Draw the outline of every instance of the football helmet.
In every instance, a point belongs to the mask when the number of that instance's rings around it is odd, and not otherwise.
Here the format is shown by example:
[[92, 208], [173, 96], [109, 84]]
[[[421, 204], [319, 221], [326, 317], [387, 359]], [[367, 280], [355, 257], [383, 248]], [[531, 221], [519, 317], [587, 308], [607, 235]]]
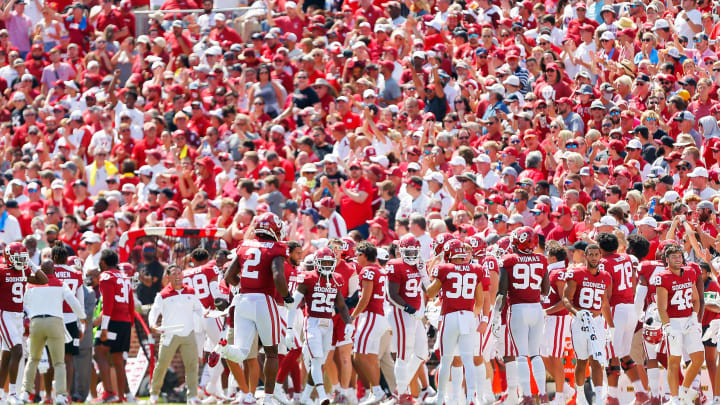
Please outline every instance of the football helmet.
[[516, 250], [520, 253], [527, 254], [533, 253], [539, 242], [538, 236], [532, 228], [525, 226], [518, 228], [511, 233], [511, 243]]
[[18, 271], [22, 271], [28, 268], [29, 262], [29, 254], [26, 248], [22, 243], [18, 242], [14, 242], [9, 244], [5, 247], [4, 254], [6, 262], [13, 268]]
[[436, 256], [443, 254], [444, 250], [444, 245], [450, 240], [457, 239], [453, 234], [447, 233], [442, 233], [436, 236], [435, 240], [433, 242], [433, 250]]
[[356, 243], [351, 237], [345, 237], [341, 239], [342, 243], [341, 248], [341, 258], [344, 259], [354, 258], [356, 254], [355, 251], [355, 247]]
[[318, 250], [315, 254], [314, 263], [315, 261], [315, 266], [319, 274], [327, 277], [332, 274], [336, 266], [336, 260], [335, 256], [329, 248], [325, 247]]
[[452, 239], [445, 243], [443, 248], [445, 256], [445, 260], [448, 261], [455, 259], [465, 259], [467, 256], [467, 251], [464, 243], [457, 239]]
[[646, 311], [645, 321], [643, 323], [643, 337], [645, 341], [651, 344], [657, 344], [661, 342], [663, 337], [662, 323], [656, 304], [652, 302], [648, 307]]
[[283, 221], [278, 216], [271, 212], [266, 212], [256, 217], [254, 226], [256, 235], [260, 234], [268, 236], [277, 241], [283, 240], [285, 235], [285, 229]]
[[481, 256], [485, 254], [487, 248], [487, 244], [485, 240], [481, 237], [477, 235], [473, 235], [465, 238], [465, 242], [471, 247], [472, 251], [472, 256], [477, 257]]
[[420, 256], [420, 252], [421, 246], [419, 241], [413, 236], [407, 236], [399, 241], [399, 246], [398, 248], [400, 255], [405, 263], [409, 265], [414, 265], [418, 264]]

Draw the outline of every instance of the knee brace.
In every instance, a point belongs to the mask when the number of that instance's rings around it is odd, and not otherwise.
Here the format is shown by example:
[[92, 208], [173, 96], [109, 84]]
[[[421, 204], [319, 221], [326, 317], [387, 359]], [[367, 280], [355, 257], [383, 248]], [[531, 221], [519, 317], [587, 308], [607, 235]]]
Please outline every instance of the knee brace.
[[621, 359], [621, 366], [623, 371], [626, 372], [636, 365], [636, 364], [632, 358], [628, 357]]
[[613, 375], [615, 375], [619, 376], [620, 374], [620, 370], [621, 370], [620, 366], [615, 365], [611, 365], [606, 368], [606, 375], [609, 377]]

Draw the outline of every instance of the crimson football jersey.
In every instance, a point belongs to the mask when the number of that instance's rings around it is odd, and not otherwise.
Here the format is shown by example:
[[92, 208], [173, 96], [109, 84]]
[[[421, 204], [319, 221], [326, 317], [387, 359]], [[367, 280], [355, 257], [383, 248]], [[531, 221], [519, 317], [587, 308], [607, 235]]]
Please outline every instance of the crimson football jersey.
[[205, 309], [214, 309], [214, 299], [210, 287], [210, 282], [217, 281], [222, 272], [217, 266], [215, 261], [213, 260], [200, 266], [187, 269], [183, 271], [183, 283], [192, 287], [195, 292], [195, 294]]
[[131, 322], [134, 318], [134, 300], [132, 288], [132, 282], [130, 278], [125, 276], [119, 269], [110, 269], [102, 272], [99, 278], [99, 289], [103, 298], [102, 309], [102, 316], [110, 316], [110, 320], [125, 322]]
[[[373, 283], [373, 294], [367, 306], [363, 312], [371, 312], [379, 315], [384, 316], [385, 286], [387, 280], [387, 276], [384, 270], [379, 266], [375, 264], [365, 266], [360, 272], [360, 280], [361, 286], [363, 281], [367, 280]], [[362, 291], [361, 293], [361, 300], [362, 298]]]
[[503, 268], [506, 270], [508, 279], [508, 294], [513, 304], [526, 303], [540, 303], [541, 289], [542, 281], [547, 271], [547, 260], [544, 256], [537, 254], [519, 254], [513, 253], [503, 256]]
[[[293, 266], [286, 260], [284, 264], [285, 276], [286, 281], [289, 295], [292, 296], [294, 292], [297, 285], [298, 279], [298, 273], [297, 269]], [[280, 305], [284, 305], [284, 301], [282, 296], [280, 294], [276, 289], [275, 294], [275, 299], [276, 303]]]
[[[563, 299], [560, 295], [561, 291], [557, 291], [556, 286], [558, 281], [565, 281], [567, 270], [564, 266], [550, 269], [548, 275], [550, 286], [549, 294], [542, 297], [542, 304], [544, 309], [547, 309], [553, 306]], [[561, 316], [566, 315], [570, 312], [563, 308], [561, 310], [547, 315], [550, 316]]]
[[407, 304], [418, 310], [422, 303], [422, 289], [420, 280], [421, 275], [416, 266], [409, 265], [401, 259], [392, 259], [386, 265], [386, 270], [388, 274], [388, 281], [396, 283], [400, 285], [399, 294]]
[[357, 263], [353, 262], [349, 262], [345, 260], [339, 260], [334, 271], [342, 276], [345, 281], [341, 288], [342, 295], [347, 298], [349, 295], [349, 281], [352, 276], [356, 274]]
[[572, 300], [574, 307], [595, 312], [602, 310], [602, 299], [612, 287], [612, 279], [609, 273], [603, 270], [599, 270], [597, 274], [593, 275], [586, 267], [578, 267], [571, 271], [565, 272], [565, 281], [573, 279], [577, 283], [574, 296]]
[[629, 255], [616, 253], [603, 257], [600, 262], [600, 269], [604, 270], [610, 274], [612, 279], [612, 294], [610, 298], [610, 306], [614, 306], [618, 304], [633, 304], [634, 300], [634, 286], [632, 262]]
[[240, 280], [240, 292], [244, 294], [249, 293], [261, 293], [267, 295], [273, 296], [275, 292], [275, 288], [272, 271], [272, 262], [274, 258], [279, 256], [286, 257], [289, 255], [288, 249], [285, 243], [266, 240], [244, 240], [240, 246], [235, 250], [241, 267]]
[[[63, 284], [69, 288], [74, 296], [76, 296], [77, 290], [84, 282], [83, 274], [80, 272], [67, 265], [55, 265], [55, 276], [64, 283]], [[73, 314], [71, 307], [65, 302], [63, 302], [63, 314]]]
[[332, 318], [334, 311], [334, 306], [336, 298], [344, 281], [341, 275], [337, 273], [332, 273], [331, 277], [320, 276], [317, 272], [303, 272], [298, 275], [298, 284], [304, 284], [307, 288], [304, 298], [306, 311], [307, 316], [318, 318]]
[[27, 283], [27, 274], [30, 271], [19, 271], [7, 266], [0, 266], [0, 310], [10, 312], [23, 312], [23, 301]]
[[458, 264], [444, 263], [436, 266], [433, 270], [433, 276], [441, 281], [443, 294], [441, 313], [443, 315], [454, 312], [463, 311], [473, 311], [475, 303], [475, 298], [476, 288], [479, 283], [482, 287], [483, 271], [481, 265], [469, 264]]
[[674, 274], [668, 269], [666, 269], [657, 276], [652, 279], [656, 283], [656, 287], [662, 287], [666, 289], [668, 294], [667, 311], [669, 318], [682, 318], [691, 316], [693, 312], [692, 293], [696, 280], [696, 275], [693, 270], [687, 271], [683, 270], [679, 276]]
[[665, 266], [663, 262], [659, 260], [645, 260], [640, 263], [638, 270], [638, 274], [644, 277], [648, 284], [647, 288], [648, 288], [647, 294], [645, 299], [644, 308], [647, 308], [648, 305], [656, 301], [656, 287], [659, 283], [659, 280], [654, 280], [661, 272], [665, 270]]

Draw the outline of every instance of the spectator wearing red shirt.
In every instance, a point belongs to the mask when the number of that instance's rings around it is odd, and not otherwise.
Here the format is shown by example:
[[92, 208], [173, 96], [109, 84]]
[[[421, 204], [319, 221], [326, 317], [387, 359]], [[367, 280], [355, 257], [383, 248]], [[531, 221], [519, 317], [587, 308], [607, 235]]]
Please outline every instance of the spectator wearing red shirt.
[[205, 156], [196, 161], [197, 176], [195, 180], [195, 185], [199, 191], [204, 191], [208, 196], [208, 200], [214, 200], [217, 194], [217, 187], [214, 173], [215, 165], [211, 157]]
[[164, 37], [170, 47], [172, 55], [176, 57], [183, 54], [190, 54], [192, 51], [192, 42], [189, 37], [187, 32], [183, 32], [183, 23], [179, 19], [172, 22], [171, 30], [165, 33]]
[[155, 149], [159, 145], [157, 135], [157, 125], [152, 121], [145, 123], [143, 127], [144, 138], [137, 142], [135, 144], [132, 151], [132, 158], [135, 160], [138, 167], [145, 165], [146, 161], [146, 155], [147, 151]]
[[302, 9], [303, 0], [301, 0], [299, 5], [293, 1], [287, 1], [285, 4], [285, 10], [287, 15], [274, 18], [272, 16], [272, 7], [268, 7], [267, 22], [272, 27], [278, 27], [285, 33], [293, 33], [298, 38], [302, 38], [304, 35], [304, 28], [308, 25]]
[[226, 18], [223, 13], [219, 13], [214, 16], [215, 25], [212, 29], [209, 36], [210, 39], [221, 43], [227, 41], [233, 44], [236, 43], [241, 43], [243, 42], [239, 34], [235, 30], [231, 28], [226, 25]]
[[366, 239], [369, 234], [369, 226], [367, 221], [373, 218], [371, 197], [372, 191], [372, 185], [363, 175], [362, 167], [359, 161], [355, 161], [349, 165], [349, 179], [341, 185], [340, 192], [334, 197], [340, 201], [341, 213], [346, 222], [348, 230], [358, 230]]
[[578, 240], [575, 231], [575, 229], [571, 214], [570, 208], [566, 205], [560, 205], [552, 215], [557, 218], [557, 224], [555, 228], [546, 235], [546, 240], [555, 240], [564, 246], [569, 246]]

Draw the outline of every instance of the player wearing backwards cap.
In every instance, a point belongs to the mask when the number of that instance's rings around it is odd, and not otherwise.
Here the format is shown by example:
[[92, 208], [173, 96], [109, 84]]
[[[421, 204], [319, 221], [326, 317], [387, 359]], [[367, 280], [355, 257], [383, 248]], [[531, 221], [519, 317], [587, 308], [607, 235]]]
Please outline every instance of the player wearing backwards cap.
[[[595, 387], [596, 400], [598, 404], [602, 396], [603, 382], [601, 361], [605, 362], [606, 357], [604, 345], [605, 339], [605, 332], [604, 323], [607, 322], [613, 328], [612, 318], [608, 304], [612, 281], [610, 275], [600, 268], [601, 252], [600, 247], [594, 243], [586, 247], [585, 251], [586, 267], [578, 267], [566, 273], [566, 284], [563, 296], [563, 303], [565, 307], [573, 316], [571, 327], [571, 335], [577, 363], [575, 368], [576, 396], [577, 405], [588, 405], [587, 399], [584, 394], [584, 385], [588, 359], [592, 357], [590, 364], [592, 381]], [[591, 339], [589, 333], [594, 326], [595, 345]], [[599, 348], [599, 352], [594, 351], [595, 348]]]
[[514, 253], [507, 254], [502, 259], [499, 293], [508, 304], [508, 324], [512, 343], [516, 349], [517, 372], [519, 383], [523, 390], [523, 404], [534, 403], [531, 390], [530, 369], [531, 365], [538, 388], [540, 403], [547, 403], [548, 399], [545, 390], [545, 367], [540, 354], [540, 345], [542, 337], [544, 315], [540, 296], [548, 294], [550, 285], [547, 270], [547, 259], [542, 255], [533, 253], [538, 244], [538, 235], [529, 227], [520, 227], [511, 233], [510, 240]]
[[[655, 285], [657, 304], [665, 343], [668, 349], [668, 365], [667, 369], [668, 383], [671, 396], [670, 404], [692, 403], [697, 395], [696, 391], [689, 388], [702, 366], [704, 353], [702, 338], [701, 326], [698, 320], [698, 313], [700, 306], [699, 292], [695, 285], [698, 275], [693, 268], [684, 267], [684, 256], [682, 246], [671, 244], [665, 247], [663, 258], [667, 268], [651, 281]], [[679, 385], [680, 364], [684, 352], [689, 354], [690, 363], [686, 369], [682, 386]]]
[[240, 363], [247, 358], [254, 342], [256, 332], [263, 343], [266, 356], [264, 367], [264, 376], [266, 399], [267, 403], [278, 403], [278, 399], [273, 395], [279, 365], [278, 360], [278, 345], [281, 337], [279, 316], [276, 303], [273, 298], [277, 289], [286, 304], [292, 304], [294, 300], [289, 294], [285, 273], [285, 257], [288, 256], [287, 248], [282, 241], [285, 236], [284, 224], [274, 213], [266, 212], [256, 217], [254, 223], [255, 238], [246, 240], [237, 248], [236, 254], [225, 276], [225, 281], [233, 286], [240, 285], [240, 294], [235, 296], [234, 301], [235, 308], [234, 317], [235, 344], [229, 345], [222, 338], [214, 351], [234, 363]]
[[[305, 340], [304, 353], [305, 363], [309, 371], [309, 383], [303, 392], [300, 403], [308, 403], [314, 388], [317, 392], [320, 404], [327, 405], [330, 400], [323, 386], [323, 367], [330, 349], [334, 330], [332, 318], [335, 307], [341, 316], [344, 324], [344, 333], [346, 337], [352, 336], [354, 329], [349, 313], [340, 289], [345, 282], [342, 276], [334, 271], [337, 261], [333, 252], [328, 248], [322, 248], [315, 253], [315, 271], [301, 273], [298, 277], [298, 284], [294, 294], [295, 302], [288, 310], [288, 325], [294, 324], [297, 308], [296, 304], [304, 298], [307, 309], [307, 316], [304, 327], [305, 331]], [[290, 348], [294, 343], [294, 334], [290, 333], [286, 335], [286, 343]]]
[[16, 242], [7, 245], [4, 250], [5, 264], [0, 265], [0, 348], [2, 352], [0, 367], [0, 396], [4, 395], [4, 384], [9, 375], [8, 395], [7, 402], [11, 405], [22, 404], [16, 389], [17, 376], [19, 364], [23, 356], [23, 301], [27, 283], [43, 285], [48, 282], [47, 276], [40, 270], [36, 268], [29, 258], [28, 251], [22, 243]]
[[618, 405], [619, 390], [618, 383], [621, 367], [632, 383], [635, 393], [637, 403], [645, 403], [649, 398], [639, 378], [635, 363], [630, 356], [632, 340], [638, 320], [634, 305], [635, 288], [637, 276], [629, 255], [616, 253], [620, 243], [616, 235], [604, 232], [598, 235], [597, 241], [603, 256], [600, 263], [600, 269], [605, 271], [611, 275], [612, 283], [612, 289], [609, 295], [609, 302], [614, 325], [617, 325], [617, 329], [610, 329], [609, 336], [610, 343], [608, 356], [610, 359], [607, 371], [609, 389], [607, 401], [608, 405]]
[[399, 249], [400, 258], [391, 260], [385, 265], [388, 273], [388, 285], [387, 294], [389, 302], [393, 305], [390, 320], [393, 336], [396, 341], [397, 356], [394, 368], [399, 399], [398, 404], [405, 405], [414, 403], [409, 386], [419, 367], [427, 357], [428, 349], [427, 337], [422, 320], [424, 314], [422, 293], [430, 284], [430, 280], [425, 269], [425, 264], [420, 257], [420, 244], [414, 236], [408, 235], [399, 241]]
[[438, 391], [436, 396], [427, 399], [426, 404], [444, 404], [454, 353], [458, 351], [465, 367], [466, 396], [467, 404], [478, 403], [476, 397], [476, 381], [473, 357], [473, 345], [474, 331], [480, 326], [476, 318], [482, 309], [483, 297], [483, 289], [482, 285], [483, 273], [481, 266], [474, 264], [470, 264], [470, 255], [464, 243], [456, 239], [451, 239], [444, 244], [443, 251], [446, 262], [433, 267], [432, 271], [434, 279], [427, 289], [428, 298], [433, 299], [442, 289], [443, 295], [441, 311], [442, 321], [438, 338], [441, 360], [438, 375]]

